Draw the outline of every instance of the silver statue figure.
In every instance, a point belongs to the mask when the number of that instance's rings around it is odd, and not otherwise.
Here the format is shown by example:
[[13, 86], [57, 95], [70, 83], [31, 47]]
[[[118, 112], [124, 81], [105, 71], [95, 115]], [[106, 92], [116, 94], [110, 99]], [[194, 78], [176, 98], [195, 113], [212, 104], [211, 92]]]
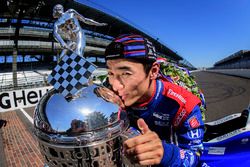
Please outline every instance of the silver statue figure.
[[88, 18], [86, 18], [81, 15], [76, 11], [74, 9], [70, 9], [65, 12], [63, 6], [60, 4], [58, 4], [54, 6], [53, 11], [53, 17], [59, 19], [55, 22], [54, 27], [54, 36], [64, 49], [61, 54], [60, 57], [61, 58], [66, 54], [67, 50], [70, 50], [81, 56], [83, 56], [85, 47], [86, 45], [86, 38], [84, 32], [81, 27], [79, 21], [81, 21], [86, 24], [90, 25], [101, 26], [105, 26], [108, 24], [104, 23], [100, 23]]

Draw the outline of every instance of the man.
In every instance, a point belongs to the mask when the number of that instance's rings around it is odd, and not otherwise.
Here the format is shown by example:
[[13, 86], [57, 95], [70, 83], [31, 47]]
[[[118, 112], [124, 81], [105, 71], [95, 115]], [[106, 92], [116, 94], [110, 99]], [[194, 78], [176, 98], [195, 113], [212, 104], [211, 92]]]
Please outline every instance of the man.
[[[61, 59], [65, 54], [67, 50], [69, 50], [73, 51], [77, 54], [81, 56], [83, 56], [86, 43], [86, 38], [84, 32], [81, 28], [79, 21], [81, 21], [85, 23], [86, 24], [98, 26], [104, 26], [108, 24], [104, 23], [100, 23], [88, 18], [86, 18], [79, 14], [79, 13], [72, 9], [70, 9], [65, 12], [63, 6], [60, 4], [58, 4], [54, 6], [53, 11], [53, 16], [54, 18], [58, 18], [54, 25], [54, 36], [64, 49], [61, 54], [60, 57]], [[66, 43], [63, 38], [63, 36], [67, 41]]]
[[163, 80], [159, 73], [159, 63], [157, 63], [155, 50], [152, 44], [145, 38], [139, 35], [133, 35], [122, 35], [112, 41], [107, 47], [105, 53], [108, 72], [108, 80], [113, 90], [121, 99], [122, 103], [120, 106], [128, 113], [131, 125], [138, 128], [141, 132], [141, 135], [126, 140], [123, 145], [125, 155], [134, 162], [144, 165], [173, 166], [197, 166], [199, 162], [199, 155], [203, 148], [202, 140], [204, 133], [204, 124], [202, 120], [201, 112], [199, 107], [200, 101], [196, 96], [181, 87]]

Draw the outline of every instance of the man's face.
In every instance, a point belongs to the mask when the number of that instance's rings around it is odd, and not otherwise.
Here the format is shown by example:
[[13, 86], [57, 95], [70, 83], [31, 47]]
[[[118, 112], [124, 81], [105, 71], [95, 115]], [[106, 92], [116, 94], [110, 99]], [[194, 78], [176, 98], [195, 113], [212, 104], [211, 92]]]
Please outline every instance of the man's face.
[[130, 106], [136, 103], [140, 103], [145, 101], [145, 99], [149, 98], [150, 94], [149, 93], [150, 79], [149, 75], [146, 75], [143, 65], [140, 63], [135, 62], [127, 60], [128, 59], [116, 59], [114, 60], [109, 60], [107, 61], [108, 71], [108, 75], [109, 81], [112, 86], [113, 90], [119, 95], [125, 105], [126, 106]]
[[64, 10], [62, 5], [56, 5], [53, 9], [53, 16], [54, 18], [58, 18], [63, 14]]

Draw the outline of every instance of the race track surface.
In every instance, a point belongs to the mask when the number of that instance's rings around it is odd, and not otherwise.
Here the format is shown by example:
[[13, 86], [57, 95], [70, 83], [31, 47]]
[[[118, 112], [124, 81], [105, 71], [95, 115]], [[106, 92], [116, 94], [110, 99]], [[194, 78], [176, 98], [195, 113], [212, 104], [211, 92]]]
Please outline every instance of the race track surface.
[[206, 122], [215, 120], [230, 114], [242, 112], [242, 110], [246, 108], [250, 103], [250, 79], [248, 79], [232, 76], [214, 73], [206, 72], [196, 72], [191, 74], [195, 75], [195, 79], [203, 91], [206, 101], [207, 107], [206, 118]]

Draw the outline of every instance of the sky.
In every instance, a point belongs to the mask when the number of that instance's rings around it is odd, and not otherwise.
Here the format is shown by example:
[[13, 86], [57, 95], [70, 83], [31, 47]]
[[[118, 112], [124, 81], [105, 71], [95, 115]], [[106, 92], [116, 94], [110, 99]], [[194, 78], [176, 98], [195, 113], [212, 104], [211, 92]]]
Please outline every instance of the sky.
[[138, 28], [149, 35], [159, 39], [159, 41], [195, 66], [196, 67], [211, 67], [218, 61], [240, 50], [250, 50], [250, 0], [77, 0], [77, 1], [96, 8], [117, 17], [126, 22]]

